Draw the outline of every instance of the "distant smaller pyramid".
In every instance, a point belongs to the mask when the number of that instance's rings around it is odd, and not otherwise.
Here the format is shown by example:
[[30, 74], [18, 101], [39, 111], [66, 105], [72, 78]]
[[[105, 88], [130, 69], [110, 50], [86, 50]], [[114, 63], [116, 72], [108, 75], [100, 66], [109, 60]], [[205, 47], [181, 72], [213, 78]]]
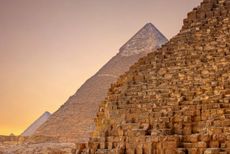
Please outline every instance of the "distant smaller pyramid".
[[52, 113], [50, 113], [46, 111], [47, 112], [45, 112], [35, 121], [20, 135], [23, 136], [30, 136], [34, 134], [34, 133], [43, 123], [47, 121], [51, 114]]
[[14, 136], [16, 135], [12, 133], [8, 136]]

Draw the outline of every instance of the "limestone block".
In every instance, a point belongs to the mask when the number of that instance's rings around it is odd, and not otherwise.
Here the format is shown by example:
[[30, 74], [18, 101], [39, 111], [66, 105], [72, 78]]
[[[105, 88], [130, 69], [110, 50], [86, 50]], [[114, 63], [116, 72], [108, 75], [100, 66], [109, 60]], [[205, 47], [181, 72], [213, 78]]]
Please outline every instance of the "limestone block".
[[138, 144], [136, 147], [136, 152], [134, 153], [139, 154], [143, 154], [143, 145], [142, 144]]
[[209, 148], [205, 150], [204, 154], [219, 154], [220, 150], [221, 149]]
[[152, 154], [153, 149], [152, 148], [152, 143], [147, 143], [149, 142], [145, 143], [144, 142], [143, 148], [144, 154]]
[[174, 149], [165, 149], [164, 152], [166, 154], [176, 154], [176, 150]]
[[207, 148], [207, 143], [205, 142], [197, 142], [197, 143], [196, 147], [199, 148]]
[[209, 142], [211, 140], [211, 136], [208, 134], [200, 134], [199, 140], [205, 142]]
[[190, 142], [194, 143], [198, 142], [199, 138], [199, 134], [193, 134], [189, 136], [190, 140]]
[[196, 148], [189, 148], [188, 151], [189, 154], [197, 154], [198, 153], [198, 149]]
[[182, 148], [178, 148], [176, 151], [176, 154], [186, 154], [186, 149]]
[[183, 130], [183, 134], [186, 135], [190, 135], [192, 133], [192, 129], [190, 125], [185, 125], [187, 126], [184, 126]]
[[212, 141], [214, 140], [210, 141], [209, 146], [211, 148], [219, 148], [220, 146], [220, 145], [219, 141]]

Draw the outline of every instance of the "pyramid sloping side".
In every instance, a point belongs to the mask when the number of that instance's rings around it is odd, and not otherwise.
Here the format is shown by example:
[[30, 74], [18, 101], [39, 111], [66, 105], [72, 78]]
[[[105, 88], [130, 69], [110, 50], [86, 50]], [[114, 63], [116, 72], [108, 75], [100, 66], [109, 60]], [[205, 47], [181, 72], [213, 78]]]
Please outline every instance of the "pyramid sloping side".
[[184, 25], [180, 33], [160, 49], [139, 60], [126, 74], [120, 77], [116, 83], [110, 89], [106, 98], [100, 106], [96, 119], [96, 129], [89, 143], [90, 153], [149, 153], [160, 154], [167, 153], [174, 154], [178, 153], [211, 154], [220, 154], [220, 152], [229, 153], [230, 111], [230, 0], [204, 0], [201, 5], [188, 14], [188, 18], [184, 20]]
[[23, 136], [29, 136], [33, 135], [38, 128], [47, 121], [51, 114], [48, 112], [43, 113], [37, 120], [36, 120], [20, 135]]
[[[84, 142], [88, 141], [90, 134], [94, 128], [94, 118], [98, 109], [99, 103], [104, 99], [109, 88], [112, 83], [116, 81], [119, 76], [128, 70], [129, 67], [133, 64], [140, 58], [144, 56], [148, 53], [153, 51], [157, 48], [168, 41], [163, 35], [153, 31], [148, 27], [152, 25], [147, 24], [140, 31], [138, 35], [138, 42], [135, 36], [132, 41], [132, 46], [136, 46], [137, 50], [140, 51], [128, 55], [124, 55], [125, 50], [120, 50], [120, 52], [115, 56], [104, 66], [92, 77], [84, 83], [76, 93], [57, 111], [50, 117], [48, 121], [41, 126], [36, 132], [35, 135], [49, 136], [53, 136], [58, 137], [60, 141], [69, 142]], [[147, 33], [151, 33], [158, 34], [159, 40], [154, 44], [148, 45], [148, 49], [143, 52], [140, 50], [143, 48], [138, 46], [144, 42], [154, 42], [150, 40], [157, 40], [151, 35], [144, 35]], [[133, 43], [134, 39], [136, 43]]]

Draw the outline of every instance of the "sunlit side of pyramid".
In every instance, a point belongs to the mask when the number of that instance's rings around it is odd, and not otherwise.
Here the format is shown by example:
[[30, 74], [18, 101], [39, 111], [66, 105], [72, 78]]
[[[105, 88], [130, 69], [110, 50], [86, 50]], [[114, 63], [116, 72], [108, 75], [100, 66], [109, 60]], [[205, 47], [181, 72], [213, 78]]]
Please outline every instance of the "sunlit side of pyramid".
[[23, 136], [29, 136], [33, 135], [38, 128], [44, 123], [47, 121], [51, 114], [48, 112], [43, 113], [36, 121], [35, 121], [20, 135]]
[[90, 153], [105, 154], [230, 154], [230, 0], [204, 0], [201, 5], [188, 14], [188, 18], [184, 20], [184, 24], [179, 34], [173, 38], [160, 49], [141, 59], [131, 67], [129, 71], [120, 77], [117, 81], [110, 89], [106, 98], [100, 105], [96, 120], [96, 128], [89, 143], [89, 147]]
[[66, 103], [62, 106], [50, 117], [48, 121], [43, 124], [35, 133], [37, 135], [57, 137], [62, 141], [69, 142], [84, 142], [88, 140], [90, 133], [94, 128], [94, 118], [98, 109], [99, 103], [104, 99], [109, 88], [112, 83], [116, 81], [119, 76], [128, 70], [129, 67], [133, 64], [140, 58], [160, 47], [168, 41], [151, 23], [148, 23], [129, 40], [125, 45], [121, 47], [119, 53], [115, 56], [106, 64], [92, 77], [85, 82], [78, 90], [74, 95], [70, 97]]

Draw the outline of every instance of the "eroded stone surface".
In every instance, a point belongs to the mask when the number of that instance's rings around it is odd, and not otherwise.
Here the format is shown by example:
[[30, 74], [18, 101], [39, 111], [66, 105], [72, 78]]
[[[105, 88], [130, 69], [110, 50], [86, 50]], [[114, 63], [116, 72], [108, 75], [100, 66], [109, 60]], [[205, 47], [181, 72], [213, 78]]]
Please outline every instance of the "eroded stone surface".
[[25, 144], [15, 145], [11, 145], [5, 146], [1, 151], [1, 145], [0, 148], [0, 154], [2, 153], [5, 154], [76, 154], [76, 145], [72, 143], [41, 143], [37, 144]]

